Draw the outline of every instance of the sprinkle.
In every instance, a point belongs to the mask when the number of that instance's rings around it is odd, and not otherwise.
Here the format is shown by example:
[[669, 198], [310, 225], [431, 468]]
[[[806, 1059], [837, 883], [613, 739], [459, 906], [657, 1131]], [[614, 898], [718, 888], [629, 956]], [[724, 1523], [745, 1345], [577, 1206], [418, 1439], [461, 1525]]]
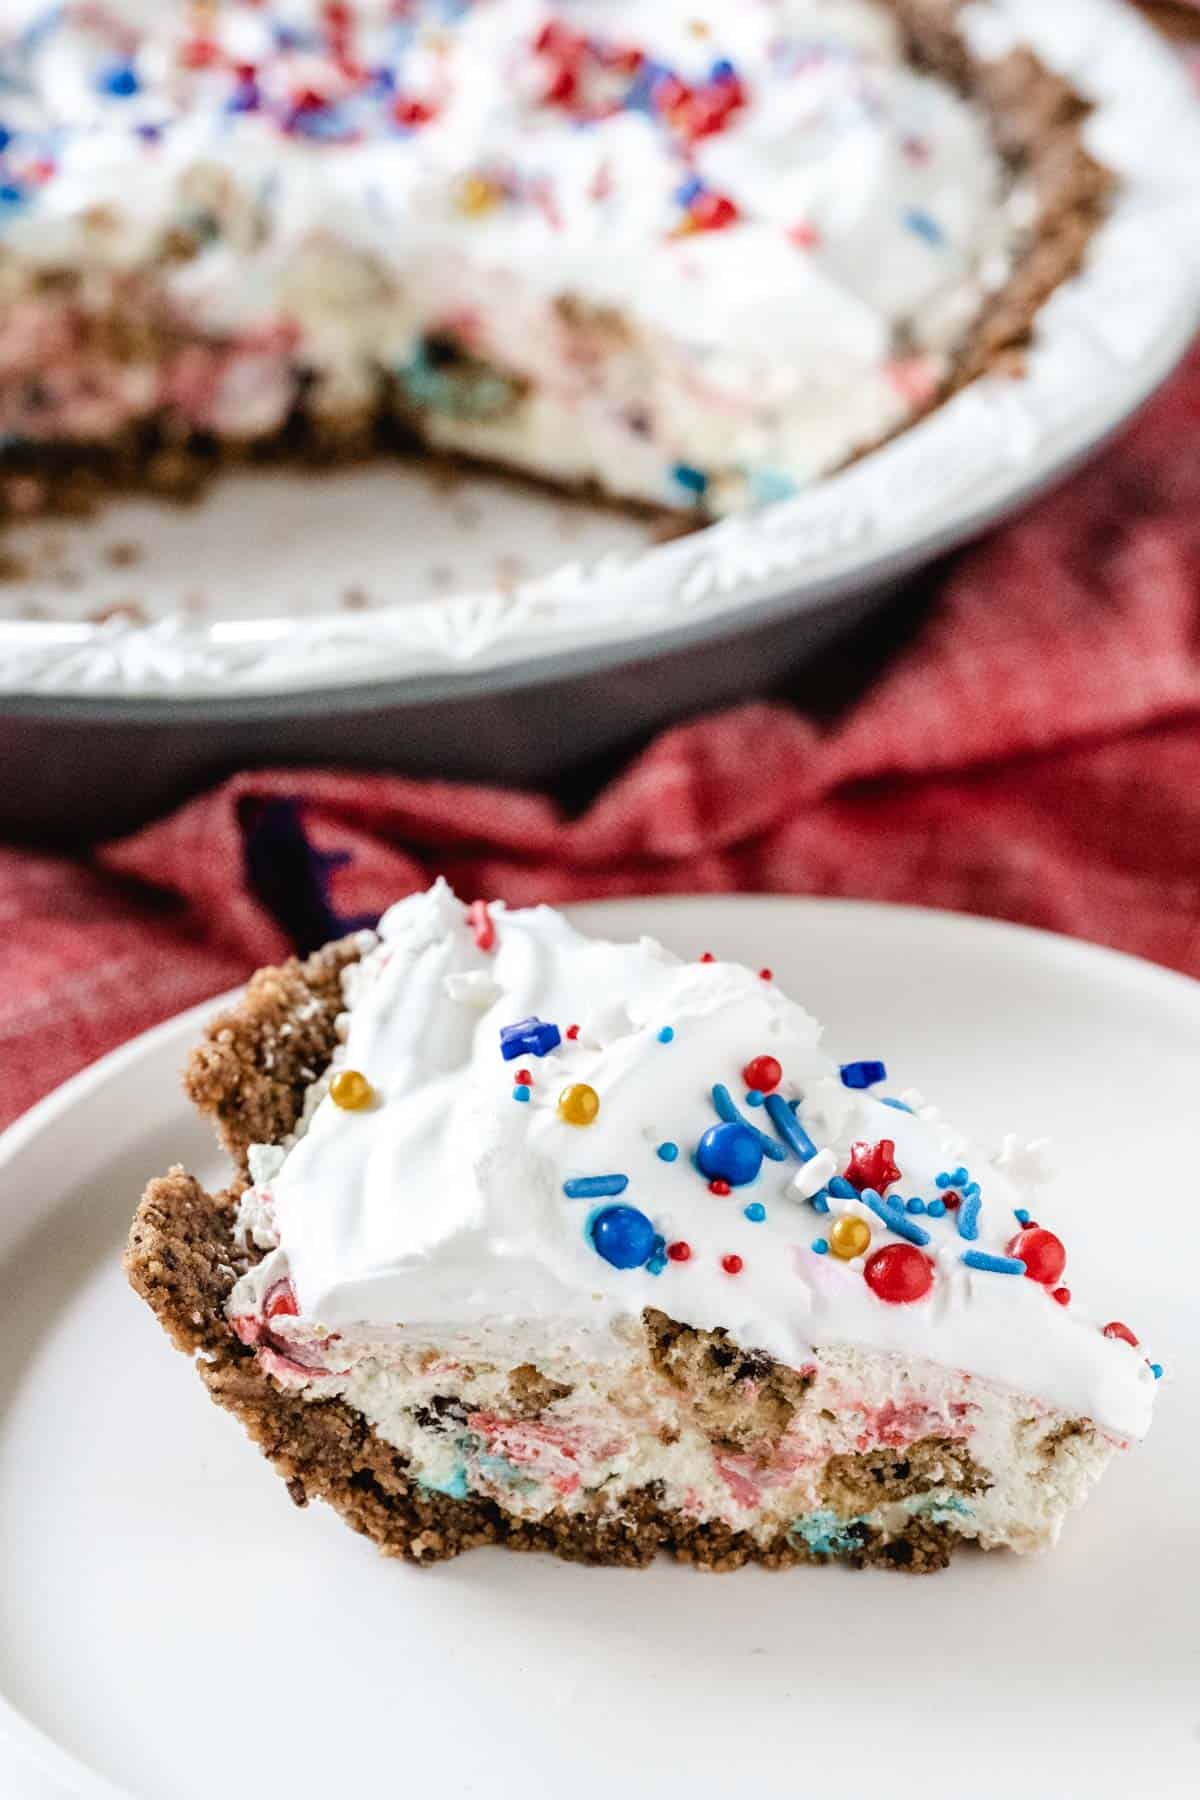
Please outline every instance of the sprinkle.
[[905, 1201], [905, 1209], [909, 1214], [919, 1215], [924, 1213], [926, 1209], [924, 1200], [917, 1196], [913, 1196]]
[[[740, 1112], [733, 1101], [727, 1088], [722, 1084], [714, 1084], [712, 1091], [712, 1102], [719, 1116], [724, 1122], [738, 1124], [755, 1139], [763, 1155], [773, 1161], [781, 1162], [786, 1160], [786, 1152], [783, 1147], [751, 1124]], [[775, 1120], [768, 1101], [767, 1102], [768, 1111]]]
[[933, 1286], [934, 1269], [930, 1259], [908, 1244], [889, 1244], [878, 1249], [868, 1258], [863, 1271], [865, 1281], [877, 1298], [888, 1304], [912, 1304], [923, 1298]]
[[1164, 1374], [1163, 1366], [1156, 1362], [1152, 1362], [1148, 1365], [1155, 1380], [1160, 1380]]
[[980, 1251], [972, 1250], [963, 1253], [961, 1259], [964, 1264], [972, 1269], [1011, 1275], [1025, 1275], [1025, 1264], [1017, 1258], [992, 1254]]
[[721, 1260], [721, 1267], [727, 1274], [734, 1276], [740, 1273], [744, 1266], [742, 1258], [735, 1253], [724, 1255]]
[[944, 241], [944, 234], [938, 222], [924, 209], [914, 208], [908, 210], [903, 216], [903, 222], [908, 230], [921, 238], [932, 247], [940, 247]]
[[1052, 1291], [1052, 1298], [1060, 1305], [1065, 1306], [1070, 1303], [1071, 1295], [1070, 1289], [1065, 1286], [1059, 1286]]
[[1029, 1226], [1031, 1221], [1031, 1216], [1028, 1210], [1023, 1208], [1014, 1208], [1014, 1217], [1024, 1226]]
[[330, 1084], [329, 1093], [335, 1105], [344, 1110], [357, 1111], [365, 1109], [374, 1098], [374, 1090], [370, 1082], [360, 1071], [353, 1069], [343, 1069], [334, 1076]]
[[871, 1242], [871, 1227], [860, 1215], [846, 1213], [839, 1217], [831, 1229], [829, 1242], [833, 1254], [842, 1260], [849, 1261], [866, 1252]]
[[[764, 1105], [768, 1116], [779, 1135], [803, 1163], [807, 1163], [817, 1156], [817, 1148], [791, 1109], [780, 1094], [770, 1094], [765, 1098]], [[783, 1155], [781, 1151], [777, 1160], [781, 1160]]]
[[699, 962], [703, 964], [712, 964], [715, 960], [713, 954], [709, 950], [700, 955]]
[[887, 1079], [886, 1066], [880, 1061], [854, 1061], [840, 1066], [840, 1074], [843, 1085], [849, 1089], [864, 1090]]
[[677, 1240], [667, 1246], [666, 1254], [670, 1260], [678, 1262], [687, 1262], [691, 1257], [692, 1253], [690, 1245], [685, 1240]]
[[132, 64], [127, 62], [116, 62], [101, 74], [98, 85], [103, 92], [118, 98], [129, 98], [140, 91], [140, 83], [136, 71]]
[[736, 203], [726, 195], [706, 191], [696, 198], [689, 210], [689, 218], [694, 228], [704, 231], [725, 229], [736, 224], [741, 216]]
[[657, 1238], [650, 1220], [639, 1209], [625, 1205], [605, 1208], [591, 1220], [587, 1229], [594, 1247], [600, 1256], [614, 1267], [628, 1269], [643, 1266], [654, 1256]]
[[753, 1202], [744, 1208], [744, 1216], [751, 1222], [757, 1223], [765, 1221], [767, 1215], [765, 1207], [761, 1203]]
[[656, 1154], [661, 1161], [671, 1164], [677, 1160], [679, 1153], [678, 1145], [672, 1141], [665, 1141], [657, 1147]]
[[765, 1054], [753, 1057], [742, 1069], [742, 1078], [748, 1088], [766, 1094], [777, 1088], [782, 1077], [782, 1066], [775, 1057]]
[[668, 1044], [674, 1040], [675, 1034], [674, 1029], [669, 1026], [665, 1026], [659, 1030], [657, 1035], [658, 1041], [663, 1044]]
[[759, 1090], [751, 1087], [745, 1094], [745, 1100], [746, 1104], [752, 1107], [763, 1107], [765, 1095]]
[[704, 183], [698, 176], [692, 175], [680, 185], [673, 196], [678, 205], [688, 209], [704, 190]]
[[523, 1069], [518, 1071], [514, 1078], [517, 1085], [531, 1086], [533, 1081], [532, 1073], [529, 1070]]
[[829, 1206], [828, 1189], [822, 1189], [810, 1197], [810, 1201], [815, 1211], [821, 1214], [827, 1214], [830, 1210]]
[[708, 1184], [710, 1192], [719, 1197], [727, 1197], [732, 1191], [730, 1182], [720, 1177], [715, 1177]]
[[851, 1185], [860, 1190], [869, 1187], [881, 1192], [901, 1178], [901, 1171], [894, 1161], [895, 1141], [884, 1138], [873, 1144], [863, 1141], [852, 1142], [850, 1161], [844, 1173]]
[[524, 1054], [528, 1054], [540, 1057], [547, 1055], [561, 1043], [561, 1037], [557, 1025], [542, 1021], [535, 1016], [500, 1028], [501, 1053], [504, 1060], [510, 1061]]
[[828, 1192], [832, 1197], [841, 1199], [858, 1198], [858, 1191], [848, 1180], [840, 1176], [836, 1176], [828, 1182]]
[[458, 192], [458, 210], [469, 217], [479, 217], [493, 210], [501, 198], [501, 190], [494, 181], [478, 174], [470, 174], [463, 179]]
[[951, 1172], [939, 1172], [935, 1178], [935, 1185], [940, 1189], [960, 1187], [966, 1184], [970, 1179], [968, 1170], [962, 1166]]
[[595, 1089], [587, 1084], [579, 1083], [570, 1086], [563, 1090], [558, 1099], [557, 1106], [558, 1117], [564, 1122], [575, 1127], [586, 1127], [595, 1122], [600, 1110], [600, 1101]]
[[660, 1255], [653, 1255], [646, 1264], [646, 1269], [649, 1274], [655, 1276], [661, 1275], [666, 1267], [666, 1259]]
[[530, 1090], [527, 1086], [517, 1085], [512, 1091], [512, 1097], [514, 1101], [528, 1103], [531, 1098]]
[[887, 1201], [875, 1189], [868, 1187], [862, 1190], [860, 1198], [895, 1234], [918, 1246], [930, 1243], [929, 1233], [922, 1228], [911, 1223], [895, 1202]]
[[798, 249], [805, 250], [815, 249], [820, 244], [820, 233], [812, 221], [800, 220], [788, 229], [787, 236], [791, 244]]
[[467, 921], [473, 933], [476, 946], [482, 951], [490, 951], [494, 947], [496, 939], [495, 927], [486, 901], [477, 898], [467, 909]]
[[[699, 499], [704, 494], [708, 486], [708, 475], [696, 467], [678, 461], [672, 466], [671, 475], [676, 484]], [[710, 953], [706, 953], [699, 960], [710, 963], [713, 959]]]
[[927, 1203], [926, 1207], [926, 1211], [929, 1216], [939, 1218], [944, 1217], [947, 1209], [945, 1203], [941, 1198], [935, 1198]]
[[829, 1242], [823, 1237], [818, 1237], [812, 1241], [811, 1247], [814, 1252], [819, 1255], [826, 1255], [829, 1250]]
[[771, 982], [773, 979], [773, 970], [769, 967], [762, 967], [758, 972], [759, 979], [765, 982]]
[[579, 1038], [580, 1026], [576, 1023], [572, 1023], [567, 1028], [565, 1034], [566, 1038], [573, 1042]]
[[964, 1192], [961, 1205], [957, 1215], [957, 1226], [959, 1235], [964, 1239], [973, 1240], [978, 1236], [978, 1223], [981, 1206], [981, 1199], [978, 1187], [973, 1184], [974, 1192], [970, 1187]]
[[1134, 1348], [1138, 1347], [1138, 1340], [1129, 1327], [1119, 1321], [1111, 1321], [1103, 1327], [1103, 1334], [1106, 1338], [1122, 1340]]
[[629, 1185], [629, 1176], [619, 1173], [567, 1179], [562, 1185], [565, 1196], [572, 1199], [587, 1199], [618, 1196], [623, 1193]]
[[912, 1107], [898, 1098], [880, 1096], [880, 1103], [894, 1109], [911, 1115], [913, 1111]]

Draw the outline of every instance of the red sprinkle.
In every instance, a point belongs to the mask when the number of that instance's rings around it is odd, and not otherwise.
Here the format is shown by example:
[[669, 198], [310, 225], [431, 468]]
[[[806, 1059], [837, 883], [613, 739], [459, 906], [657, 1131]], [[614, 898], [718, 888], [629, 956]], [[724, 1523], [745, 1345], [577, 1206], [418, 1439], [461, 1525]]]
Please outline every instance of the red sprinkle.
[[943, 1202], [948, 1211], [955, 1211], [962, 1205], [961, 1196], [957, 1191], [949, 1190], [942, 1195]]
[[699, 961], [706, 964], [711, 963], [715, 960], [713, 955], [710, 951], [706, 951], [699, 956]]
[[759, 979], [768, 982], [773, 981], [773, 970], [769, 967], [764, 967], [759, 970]]
[[740, 216], [737, 205], [726, 196], [707, 191], [697, 196], [689, 210], [689, 216], [693, 224], [700, 230], [717, 230], [724, 229], [736, 223]]
[[479, 949], [486, 952], [494, 948], [496, 937], [495, 927], [486, 901], [480, 899], [472, 902], [468, 908], [467, 914], [468, 922], [473, 932], [476, 945]]
[[1070, 1289], [1065, 1286], [1060, 1286], [1053, 1289], [1051, 1298], [1064, 1307], [1070, 1303], [1071, 1295]]
[[796, 247], [802, 249], [811, 249], [817, 247], [820, 242], [820, 233], [810, 222], [802, 221], [791, 227], [787, 234], [790, 242]]
[[721, 1267], [727, 1274], [736, 1275], [743, 1271], [743, 1260], [739, 1255], [730, 1253], [721, 1259]]
[[565, 1036], [568, 1040], [573, 1041], [578, 1039], [580, 1027], [576, 1022], [567, 1027]]
[[[888, 1186], [901, 1178], [901, 1172], [894, 1160], [895, 1144], [893, 1140], [883, 1139], [872, 1145], [865, 1141], [857, 1141], [852, 1144], [851, 1158], [843, 1177], [860, 1191], [866, 1188], [874, 1189], [882, 1195]], [[947, 1195], [945, 1204], [950, 1205], [950, 1199]]]
[[531, 1072], [526, 1069], [521, 1069], [516, 1074], [514, 1079], [516, 1084], [526, 1086], [533, 1086], [533, 1078]]
[[220, 54], [217, 44], [209, 39], [197, 38], [184, 45], [180, 55], [183, 66], [190, 69], [199, 69], [208, 67], [218, 60]]
[[708, 1183], [709, 1191], [718, 1196], [728, 1196], [731, 1192], [731, 1185], [728, 1181], [721, 1178], [715, 1178]]
[[1111, 1321], [1103, 1327], [1103, 1334], [1106, 1338], [1119, 1339], [1134, 1347], [1138, 1347], [1139, 1341], [1128, 1326], [1119, 1321]]
[[667, 1255], [669, 1259], [678, 1262], [685, 1262], [690, 1259], [692, 1253], [690, 1245], [685, 1240], [678, 1240], [667, 1246]]
[[765, 1094], [775, 1089], [782, 1078], [782, 1068], [777, 1058], [764, 1054], [755, 1057], [745, 1065], [742, 1071], [743, 1080], [747, 1088], [757, 1090]]
[[874, 1252], [865, 1262], [863, 1274], [868, 1285], [878, 1298], [890, 1304], [907, 1304], [922, 1299], [933, 1285], [933, 1264], [916, 1246], [905, 1243], [887, 1245]]
[[417, 98], [402, 96], [395, 101], [392, 115], [395, 122], [404, 127], [417, 127], [429, 123], [436, 115], [436, 110], [426, 102]]
[[1056, 1235], [1031, 1224], [1015, 1235], [1007, 1247], [1007, 1253], [1026, 1263], [1026, 1277], [1046, 1285], [1055, 1284], [1062, 1275], [1066, 1261], [1065, 1247]]

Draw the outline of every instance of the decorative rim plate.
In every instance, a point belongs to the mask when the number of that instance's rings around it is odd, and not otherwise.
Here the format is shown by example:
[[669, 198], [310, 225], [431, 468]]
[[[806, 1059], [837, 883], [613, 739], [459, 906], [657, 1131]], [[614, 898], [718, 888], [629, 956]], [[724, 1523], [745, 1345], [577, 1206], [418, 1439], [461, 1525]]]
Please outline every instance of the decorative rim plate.
[[722, 522], [648, 551], [567, 564], [505, 590], [484, 588], [443, 599], [403, 601], [364, 612], [201, 622], [176, 615], [151, 622], [0, 622], [0, 694], [136, 702], [219, 697], [228, 700], [402, 683], [425, 699], [439, 692], [551, 679], [568, 659], [575, 667], [645, 657], [696, 639], [725, 635], [900, 575], [1010, 510], [1068, 470], [1132, 413], [1179, 362], [1200, 322], [1200, 249], [1194, 172], [1200, 167], [1200, 113], [1188, 77], [1172, 52], [1123, 0], [1075, 0], [1070, 7], [1037, 0], [983, 0], [965, 16], [976, 49], [986, 57], [1025, 41], [1096, 103], [1086, 131], [1088, 146], [1121, 180], [1113, 212], [1092, 240], [1086, 268], [1047, 301], [1024, 375], [981, 378], [884, 447], [792, 500]]

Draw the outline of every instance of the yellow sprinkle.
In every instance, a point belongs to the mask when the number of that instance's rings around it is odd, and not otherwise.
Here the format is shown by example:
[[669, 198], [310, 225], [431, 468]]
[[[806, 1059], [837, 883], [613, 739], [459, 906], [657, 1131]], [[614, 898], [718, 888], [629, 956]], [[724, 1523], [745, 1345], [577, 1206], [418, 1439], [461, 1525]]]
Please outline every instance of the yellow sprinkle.
[[563, 1090], [559, 1097], [557, 1108], [560, 1119], [569, 1124], [577, 1126], [587, 1126], [595, 1122], [600, 1106], [599, 1096], [593, 1088], [586, 1084], [575, 1084]]
[[844, 1260], [850, 1260], [864, 1253], [871, 1243], [871, 1230], [865, 1219], [853, 1214], [844, 1214], [838, 1218], [829, 1233], [829, 1246], [834, 1255]]
[[361, 1072], [353, 1069], [343, 1069], [331, 1081], [329, 1092], [335, 1104], [345, 1110], [357, 1111], [366, 1108], [374, 1099], [374, 1090], [371, 1084]]
[[483, 176], [473, 174], [465, 177], [459, 189], [458, 200], [459, 210], [470, 217], [481, 216], [490, 211], [499, 203], [500, 191], [494, 182]]

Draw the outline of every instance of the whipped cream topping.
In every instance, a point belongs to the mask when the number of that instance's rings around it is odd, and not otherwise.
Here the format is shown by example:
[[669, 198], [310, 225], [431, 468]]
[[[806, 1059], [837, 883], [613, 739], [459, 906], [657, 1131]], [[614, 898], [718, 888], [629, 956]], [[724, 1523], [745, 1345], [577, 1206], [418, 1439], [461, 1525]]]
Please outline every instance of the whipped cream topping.
[[[260, 335], [284, 322], [298, 334], [297, 353], [318, 372], [353, 354], [410, 375], [423, 336], [443, 330], [517, 375], [545, 381], [548, 320], [535, 310], [566, 296], [606, 310], [703, 360], [675, 377], [658, 410], [682, 424], [701, 399], [747, 437], [743, 459], [782, 459], [773, 498], [901, 421], [934, 392], [988, 290], [1003, 283], [1017, 230], [1010, 188], [981, 117], [946, 85], [908, 66], [893, 18], [868, 0], [654, 0], [421, 0], [401, 8], [376, 0], [345, 7], [239, 0], [197, 9], [142, 0], [32, 7], [26, 0], [0, 29], [0, 244], [32, 265], [126, 270], [156, 264], [182, 233], [193, 253], [158, 268], [165, 292], [187, 325], [214, 336]], [[758, 416], [767, 391], [774, 405], [805, 407], [820, 424], [791, 444]], [[649, 378], [630, 370], [631, 403]]]
[[[346, 972], [345, 1038], [291, 1145], [256, 1150], [241, 1227], [268, 1254], [236, 1287], [229, 1308], [235, 1321], [257, 1313], [280, 1282], [290, 1281], [299, 1315], [281, 1323], [316, 1342], [418, 1330], [427, 1336], [526, 1327], [602, 1356], [646, 1306], [801, 1366], [817, 1346], [854, 1345], [921, 1358], [992, 1380], [1127, 1438], [1148, 1426], [1156, 1379], [1141, 1350], [1105, 1335], [1074, 1298], [1064, 1307], [1036, 1279], [969, 1265], [963, 1257], [1005, 1257], [1035, 1184], [1042, 1219], [1043, 1160], [1010, 1138], [991, 1161], [975, 1156], [919, 1097], [847, 1085], [813, 1018], [768, 980], [736, 963], [681, 961], [648, 938], [629, 945], [586, 939], [555, 911], [491, 909], [492, 943], [443, 883], [387, 912], [376, 945]], [[864, 1255], [843, 1262], [826, 1247], [838, 1219], [849, 1212], [870, 1225], [868, 1255], [905, 1238], [844, 1180], [865, 1148], [883, 1143], [900, 1176], [883, 1184], [883, 1206], [921, 1235], [934, 1272], [929, 1293], [910, 1304], [881, 1300], [864, 1275]], [[727, 1102], [776, 1148], [750, 1183], [715, 1193], [693, 1156]], [[747, 1100], [742, 1071], [756, 1056], [782, 1065], [778, 1092], [817, 1153], [820, 1188], [765, 1107]], [[651, 1223], [655, 1246], [638, 1267], [616, 1267], [598, 1251], [592, 1228], [601, 1209], [630, 1206]], [[546, 1053], [503, 1059], [501, 1029], [532, 1017], [557, 1026], [560, 1040]], [[340, 1108], [327, 1089], [342, 1068], [366, 1075], [375, 1097], [363, 1111]], [[563, 1089], [584, 1084], [600, 1103], [591, 1124], [569, 1124], [558, 1108]], [[939, 1211], [951, 1187], [976, 1192], [975, 1203]], [[589, 1193], [588, 1182], [618, 1177], [619, 1193]]]

